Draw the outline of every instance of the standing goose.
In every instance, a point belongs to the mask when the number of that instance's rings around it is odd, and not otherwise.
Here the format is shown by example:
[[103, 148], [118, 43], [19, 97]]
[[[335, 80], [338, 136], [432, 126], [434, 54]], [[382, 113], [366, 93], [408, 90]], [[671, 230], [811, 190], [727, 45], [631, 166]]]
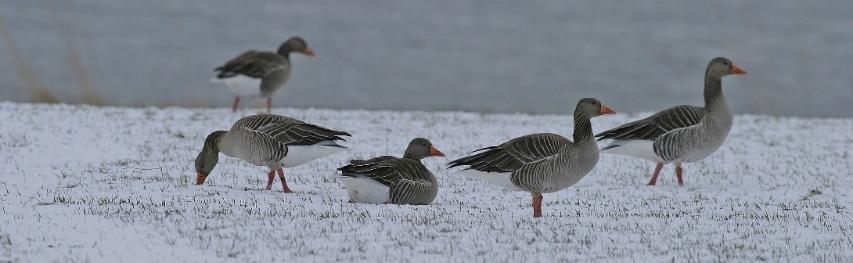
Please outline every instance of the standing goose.
[[437, 181], [434, 175], [421, 163], [421, 159], [431, 156], [445, 156], [442, 152], [435, 148], [429, 140], [422, 138], [416, 138], [410, 142], [402, 158], [390, 156], [381, 156], [366, 160], [353, 160], [347, 165], [339, 168], [341, 179], [345, 185], [351, 202], [381, 204], [390, 203], [397, 204], [426, 205], [431, 203], [437, 195], [438, 189]]
[[285, 193], [292, 192], [285, 180], [283, 168], [296, 166], [318, 158], [336, 153], [348, 148], [335, 142], [344, 139], [340, 136], [350, 136], [349, 133], [333, 130], [287, 117], [270, 114], [259, 114], [242, 118], [235, 123], [229, 131], [216, 131], [208, 135], [201, 151], [195, 160], [195, 168], [197, 172], [197, 185], [201, 185], [216, 165], [218, 161], [218, 155], [221, 151], [225, 155], [242, 159], [254, 165], [269, 167], [268, 178], [266, 189], [271, 189], [276, 171], [280, 179]]
[[575, 184], [594, 168], [599, 158], [599, 151], [592, 132], [590, 118], [606, 114], [615, 113], [609, 108], [601, 104], [597, 99], [586, 98], [579, 101], [574, 112], [574, 131], [573, 136], [574, 142], [560, 135], [548, 133], [533, 134], [515, 138], [502, 144], [477, 150], [482, 152], [450, 162], [450, 168], [458, 166], [467, 166], [465, 172], [484, 181], [515, 191], [526, 191], [532, 193], [532, 204], [535, 217], [541, 217], [542, 194], [555, 192], [566, 188]]
[[674, 162], [677, 180], [679, 185], [683, 185], [681, 162], [693, 162], [701, 160], [713, 153], [720, 147], [726, 138], [732, 126], [733, 115], [723, 95], [721, 84], [721, 78], [728, 75], [743, 75], [747, 72], [736, 66], [728, 58], [718, 57], [710, 60], [705, 73], [704, 95], [705, 107], [682, 105], [673, 107], [657, 113], [647, 118], [624, 124], [596, 135], [600, 140], [607, 139], [615, 140], [601, 150], [605, 153], [625, 155], [656, 162], [657, 166], [648, 185], [655, 185], [659, 174], [664, 164]]
[[307, 46], [306, 41], [299, 37], [292, 37], [280, 45], [276, 53], [250, 50], [243, 53], [215, 69], [218, 73], [213, 82], [223, 82], [236, 94], [233, 105], [232, 111], [236, 111], [240, 101], [241, 96], [259, 97], [266, 98], [268, 113], [271, 109], [271, 102], [273, 93], [285, 84], [289, 78], [291, 70], [291, 64], [289, 55], [293, 52], [298, 52], [310, 56], [315, 56], [314, 50]]

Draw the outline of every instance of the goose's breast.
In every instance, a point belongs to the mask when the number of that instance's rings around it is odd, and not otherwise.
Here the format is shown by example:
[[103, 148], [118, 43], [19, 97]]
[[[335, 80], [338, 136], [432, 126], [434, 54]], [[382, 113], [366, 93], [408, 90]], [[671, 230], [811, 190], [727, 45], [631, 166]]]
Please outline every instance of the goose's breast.
[[689, 149], [681, 161], [684, 162], [694, 162], [699, 161], [709, 156], [721, 147], [726, 138], [727, 138], [728, 130], [713, 131], [709, 130], [704, 130], [694, 141], [691, 145], [695, 146]]
[[568, 159], [560, 169], [555, 169], [558, 173], [550, 177], [551, 181], [544, 186], [543, 192], [547, 193], [554, 192], [567, 188], [577, 183], [584, 177], [594, 168], [598, 161], [599, 154], [597, 152], [596, 153], [589, 152], [581, 155], [575, 156], [575, 158]]

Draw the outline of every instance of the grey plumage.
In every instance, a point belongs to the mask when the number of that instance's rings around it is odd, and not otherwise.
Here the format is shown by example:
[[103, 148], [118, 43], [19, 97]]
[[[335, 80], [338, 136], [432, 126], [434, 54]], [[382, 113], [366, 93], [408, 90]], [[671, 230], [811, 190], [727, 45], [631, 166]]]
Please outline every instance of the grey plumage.
[[245, 160], [253, 164], [272, 167], [277, 166], [286, 166], [281, 162], [288, 153], [288, 148], [295, 146], [308, 146], [313, 145], [346, 148], [333, 142], [346, 140], [340, 136], [350, 136], [349, 133], [333, 130], [287, 117], [273, 114], [258, 114], [240, 119], [233, 125], [226, 137], [228, 145], [233, 154], [228, 154]]
[[276, 52], [249, 50], [230, 60], [223, 65], [215, 68], [214, 71], [218, 72], [214, 81], [219, 82], [224, 82], [236, 95], [233, 107], [234, 111], [239, 104], [240, 96], [258, 96], [267, 98], [267, 107], [269, 112], [271, 105], [271, 97], [274, 92], [284, 86], [291, 74], [291, 67], [290, 54], [294, 52], [302, 53], [313, 57], [314, 52], [301, 37], [292, 37], [281, 44]]
[[699, 123], [705, 114], [704, 108], [695, 106], [684, 105], [680, 105], [659, 112], [649, 117], [639, 120], [621, 125], [615, 128], [597, 134], [598, 140], [613, 139], [639, 139], [648, 140], [656, 138], [663, 134], [678, 128], [688, 127]]
[[745, 74], [746, 72], [735, 66], [729, 59], [719, 57], [711, 60], [706, 68], [704, 94], [705, 107], [683, 105], [670, 108], [643, 119], [624, 124], [596, 135], [600, 140], [607, 139], [615, 140], [601, 150], [606, 153], [622, 154], [658, 162], [658, 166], [649, 184], [654, 185], [661, 167], [665, 163], [676, 162], [678, 183], [682, 184], [680, 164], [684, 162], [693, 162], [703, 159], [711, 154], [720, 147], [726, 138], [731, 128], [733, 117], [724, 97], [721, 82], [721, 77], [732, 74]]
[[518, 170], [522, 165], [533, 162], [556, 155], [563, 146], [570, 145], [571, 141], [564, 137], [556, 134], [548, 133], [539, 133], [518, 137], [499, 145], [484, 148], [474, 151], [479, 153], [449, 162], [449, 168], [460, 166], [469, 166], [465, 169], [471, 169], [486, 172], [512, 172]]
[[[377, 200], [360, 200], [357, 191], [388, 191], [382, 194], [387, 202], [398, 204], [425, 205], [431, 203], [436, 197], [438, 190], [438, 184], [434, 175], [421, 163], [421, 159], [430, 156], [444, 156], [441, 152], [434, 148], [428, 140], [421, 138], [413, 139], [407, 148], [403, 158], [399, 158], [391, 156], [381, 156], [366, 160], [352, 160], [348, 165], [338, 168], [353, 202], [377, 202]], [[348, 179], [359, 179], [375, 181], [387, 187], [387, 189], [353, 189], [360, 188], [365, 184]]]
[[485, 181], [511, 189], [532, 192], [534, 199], [534, 216], [541, 216], [541, 194], [555, 192], [575, 184], [594, 168], [598, 161], [599, 151], [592, 132], [590, 118], [613, 112], [596, 99], [584, 99], [579, 101], [574, 114], [574, 142], [557, 134], [545, 133], [534, 134], [518, 137], [499, 145], [480, 149], [478, 153], [451, 161], [448, 166], [452, 167], [465, 166], [464, 171], [471, 171], [473, 175]]
[[[350, 136], [349, 133], [333, 130], [287, 117], [270, 114], [258, 114], [245, 117], [235, 122], [229, 131], [217, 131], [210, 134], [205, 141], [203, 148], [196, 159], [196, 169], [198, 173], [198, 184], [202, 184], [218, 161], [218, 153], [242, 159], [254, 165], [268, 166], [271, 170], [267, 189], [271, 184], [274, 171], [278, 170], [280, 179], [284, 177], [282, 168], [295, 166], [320, 157], [338, 152], [347, 148], [335, 142], [344, 140], [343, 136]], [[282, 182], [287, 191], [286, 184]]]
[[261, 96], [266, 97], [271, 96], [273, 92], [277, 90], [285, 84], [289, 79], [291, 71], [291, 65], [290, 61], [287, 57], [277, 53], [251, 50], [245, 52], [215, 69], [218, 73], [216, 77], [219, 79], [225, 79], [235, 77], [240, 75], [261, 80], [259, 88]]

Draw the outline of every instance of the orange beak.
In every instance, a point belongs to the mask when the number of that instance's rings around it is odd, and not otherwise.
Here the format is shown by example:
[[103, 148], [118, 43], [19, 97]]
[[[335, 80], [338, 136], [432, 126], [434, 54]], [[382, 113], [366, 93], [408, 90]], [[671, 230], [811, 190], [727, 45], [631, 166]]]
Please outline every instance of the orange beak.
[[603, 115], [608, 114], [612, 114], [617, 113], [610, 108], [602, 104], [601, 106], [600, 113], [601, 114]]
[[445, 156], [444, 153], [443, 153], [436, 148], [435, 147], [431, 147], [430, 152], [430, 156], [437, 156], [441, 157]]
[[731, 68], [732, 74], [737, 75], [744, 75], [748, 73], [744, 70], [738, 67], [733, 64], [732, 64]]
[[315, 56], [315, 52], [312, 48], [308, 47], [307, 46], [303, 52], [304, 54], [308, 56], [313, 57]]
[[199, 172], [197, 172], [197, 181], [196, 185], [202, 185], [204, 182], [206, 178], [206, 176]]

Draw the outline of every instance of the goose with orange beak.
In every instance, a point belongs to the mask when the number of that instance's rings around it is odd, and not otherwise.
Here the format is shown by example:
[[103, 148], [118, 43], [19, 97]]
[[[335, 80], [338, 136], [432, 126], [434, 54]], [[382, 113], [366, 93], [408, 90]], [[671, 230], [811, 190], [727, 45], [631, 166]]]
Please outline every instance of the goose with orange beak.
[[281, 88], [289, 79], [292, 67], [290, 53], [300, 53], [310, 57], [315, 56], [315, 51], [307, 45], [306, 41], [300, 37], [291, 37], [280, 45], [276, 52], [272, 52], [249, 50], [214, 69], [218, 73], [212, 81], [224, 83], [235, 95], [232, 111], [236, 111], [242, 97], [257, 97], [266, 99], [267, 112], [271, 111], [272, 96], [274, 92]]
[[195, 167], [197, 174], [197, 185], [203, 184], [218, 162], [219, 153], [244, 160], [252, 164], [269, 168], [266, 190], [271, 190], [276, 173], [280, 179], [285, 193], [293, 192], [286, 183], [284, 168], [297, 166], [310, 161], [346, 150], [346, 147], [336, 142], [345, 140], [341, 136], [351, 136], [347, 132], [337, 131], [284, 116], [269, 114], [259, 114], [242, 118], [235, 123], [229, 131], [214, 131], [206, 137], [201, 151], [195, 160]]
[[428, 157], [444, 157], [443, 153], [433, 146], [431, 142], [424, 138], [416, 138], [411, 141], [406, 149], [402, 158], [390, 156], [381, 156], [366, 160], [352, 160], [349, 164], [338, 169], [340, 173], [341, 179], [345, 186], [351, 203], [394, 204], [427, 205], [435, 199], [438, 191], [438, 185], [435, 176], [422, 164], [421, 159]]
[[682, 163], [700, 161], [715, 152], [724, 142], [731, 128], [733, 120], [733, 115], [723, 95], [722, 84], [722, 77], [729, 75], [745, 75], [746, 71], [736, 66], [728, 58], [718, 57], [711, 60], [706, 68], [704, 84], [704, 107], [681, 105], [666, 109], [646, 118], [625, 124], [595, 135], [599, 140], [612, 139], [611, 143], [602, 149], [602, 153], [625, 155], [658, 163], [648, 184], [655, 185], [663, 165], [667, 163], [674, 163], [677, 181], [679, 185], [683, 185], [683, 174]]
[[615, 112], [594, 98], [586, 98], [578, 101], [574, 114], [574, 126], [573, 141], [557, 134], [547, 133], [533, 134], [515, 138], [499, 145], [478, 149], [475, 154], [449, 162], [450, 168], [460, 166], [465, 168], [462, 173], [509, 190], [530, 192], [532, 196], [533, 217], [542, 217], [542, 194], [559, 191], [575, 184], [591, 171], [599, 160], [599, 150], [593, 135], [590, 118]]

